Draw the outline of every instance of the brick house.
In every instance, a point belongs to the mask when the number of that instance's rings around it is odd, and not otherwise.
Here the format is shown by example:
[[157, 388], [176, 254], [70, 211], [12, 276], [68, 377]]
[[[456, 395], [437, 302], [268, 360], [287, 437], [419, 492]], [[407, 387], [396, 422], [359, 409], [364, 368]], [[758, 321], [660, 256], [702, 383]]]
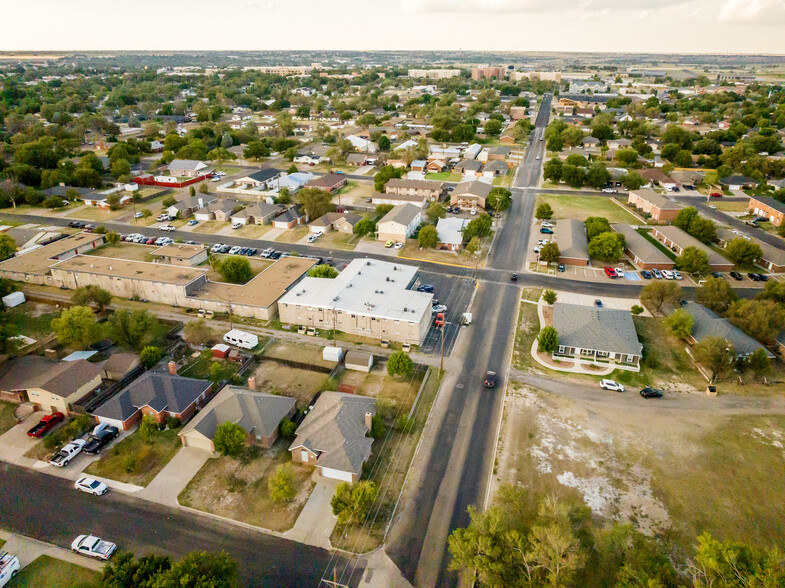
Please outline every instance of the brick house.
[[638, 190], [634, 190], [629, 192], [628, 202], [645, 213], [650, 215], [652, 219], [660, 221], [668, 221], [672, 222], [683, 207], [679, 204], [670, 200], [664, 196], [655, 192], [649, 188], [643, 188]]
[[348, 178], [343, 174], [338, 174], [330, 173], [312, 180], [306, 184], [306, 188], [317, 188], [332, 193], [345, 186], [348, 182]]
[[642, 270], [673, 270], [675, 263], [670, 258], [651, 242], [629, 225], [615, 224], [611, 228], [616, 232], [622, 234], [625, 238], [625, 253], [630, 256], [637, 267]]
[[424, 197], [431, 201], [439, 201], [445, 193], [446, 189], [444, 182], [429, 180], [397, 179], [391, 179], [385, 185], [385, 193]]
[[767, 217], [774, 226], [781, 226], [785, 220], [785, 203], [778, 201], [773, 198], [760, 196], [762, 197], [751, 197], [748, 206], [748, 212], [755, 215]]

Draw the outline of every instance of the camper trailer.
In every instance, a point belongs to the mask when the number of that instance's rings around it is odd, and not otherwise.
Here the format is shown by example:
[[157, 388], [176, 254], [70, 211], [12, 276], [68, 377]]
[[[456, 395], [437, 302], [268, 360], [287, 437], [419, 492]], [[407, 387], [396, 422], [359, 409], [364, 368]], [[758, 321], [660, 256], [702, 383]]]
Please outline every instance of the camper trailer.
[[236, 329], [232, 329], [224, 335], [223, 339], [225, 343], [249, 350], [255, 348], [259, 343], [258, 338], [256, 335]]

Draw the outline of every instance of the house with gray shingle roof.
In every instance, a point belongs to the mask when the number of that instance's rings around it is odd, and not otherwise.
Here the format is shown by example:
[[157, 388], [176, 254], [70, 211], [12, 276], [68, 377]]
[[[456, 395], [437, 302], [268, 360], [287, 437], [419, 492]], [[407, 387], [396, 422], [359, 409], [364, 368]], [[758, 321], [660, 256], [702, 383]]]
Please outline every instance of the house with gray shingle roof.
[[213, 441], [217, 427], [227, 422], [236, 423], [246, 434], [247, 443], [267, 448], [271, 447], [278, 437], [280, 423], [285, 418], [291, 418], [295, 412], [296, 399], [288, 397], [253, 391], [235, 386], [226, 386], [179, 434], [183, 445], [201, 448], [215, 453]]
[[629, 311], [556, 302], [553, 308], [553, 325], [558, 335], [558, 348], [553, 354], [554, 359], [570, 359], [577, 362], [603, 366], [612, 365], [619, 369], [639, 371], [643, 347], [638, 338], [632, 315]]
[[421, 223], [422, 217], [422, 208], [410, 203], [404, 203], [396, 206], [385, 215], [377, 224], [377, 239], [381, 241], [394, 241], [404, 243], [407, 238], [411, 237]]
[[559, 247], [560, 254], [559, 263], [570, 265], [589, 265], [588, 241], [585, 226], [582, 221], [571, 219], [564, 219], [557, 222], [554, 229], [553, 240]]
[[675, 264], [673, 260], [630, 225], [622, 224], [615, 224], [611, 226], [614, 231], [623, 235], [625, 239], [625, 252], [630, 256], [637, 267], [642, 270], [650, 270], [654, 269], [663, 270], [672, 270]]
[[689, 340], [694, 344], [702, 341], [708, 337], [722, 337], [732, 345], [737, 357], [747, 357], [762, 347], [770, 359], [775, 358], [774, 354], [764, 347], [760, 343], [724, 318], [720, 317], [707, 307], [693, 302], [688, 302], [681, 307], [692, 316], [694, 322]]
[[323, 477], [341, 480], [353, 483], [360, 479], [363, 465], [370, 457], [373, 439], [368, 435], [371, 429], [373, 417], [376, 413], [376, 399], [356, 395], [330, 391], [326, 391], [321, 393], [314, 406], [296, 430], [296, 437], [289, 448], [294, 462], [311, 464], [318, 468]]

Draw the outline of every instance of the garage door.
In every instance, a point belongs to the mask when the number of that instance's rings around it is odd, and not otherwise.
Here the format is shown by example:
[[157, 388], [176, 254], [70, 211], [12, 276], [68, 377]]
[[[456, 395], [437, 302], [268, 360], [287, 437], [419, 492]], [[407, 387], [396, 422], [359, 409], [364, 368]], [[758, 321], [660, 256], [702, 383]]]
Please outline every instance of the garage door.
[[100, 416], [95, 415], [100, 423], [108, 425], [117, 427], [121, 433], [124, 429], [123, 422], [118, 420]]
[[205, 450], [209, 452], [213, 452], [213, 448], [211, 440], [198, 433], [191, 432], [190, 434], [183, 435], [184, 445], [189, 447], [193, 447]]
[[328, 478], [335, 479], [352, 483], [352, 473], [329, 468], [321, 468], [322, 476]]

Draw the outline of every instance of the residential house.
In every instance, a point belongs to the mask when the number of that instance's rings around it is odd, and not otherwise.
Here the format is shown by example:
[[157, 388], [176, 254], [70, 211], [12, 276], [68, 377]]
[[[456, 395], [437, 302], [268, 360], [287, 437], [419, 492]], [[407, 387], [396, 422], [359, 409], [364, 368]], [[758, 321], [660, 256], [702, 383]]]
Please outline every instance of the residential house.
[[[86, 206], [95, 207], [104, 210], [109, 210], [113, 207], [109, 201], [108, 196], [109, 192], [115, 193], [120, 190], [112, 189], [111, 191], [97, 192], [92, 192], [86, 195], [79, 197]], [[129, 195], [121, 195], [115, 205], [116, 208], [123, 207], [133, 202], [133, 197]]]
[[[90, 188], [68, 186], [62, 183], [61, 184], [42, 190], [41, 193], [47, 198], [53, 196], [57, 196], [67, 200], [69, 199], [69, 195], [81, 199], [92, 194], [94, 189]], [[25, 189], [24, 185], [20, 184], [16, 186]]]
[[428, 164], [426, 160], [413, 160], [410, 167], [411, 171], [420, 172], [425, 172]]
[[213, 400], [188, 423], [179, 434], [183, 446], [194, 447], [215, 453], [214, 438], [219, 425], [229, 422], [237, 425], [245, 432], [247, 445], [257, 445], [263, 448], [270, 448], [278, 437], [280, 422], [286, 418], [291, 419], [295, 412], [296, 400], [289, 397], [264, 393], [233, 386], [226, 386], [217, 394]]
[[474, 210], [481, 209], [485, 210], [486, 206], [486, 200], [492, 188], [490, 184], [479, 181], [467, 181], [457, 185], [450, 196], [450, 202], [451, 206], [457, 206], [464, 210]]
[[208, 400], [212, 385], [210, 381], [183, 377], [170, 373], [165, 374], [148, 371], [112, 398], [94, 410], [93, 414], [100, 423], [114, 426], [123, 431], [129, 430], [140, 421], [144, 415], [152, 415], [158, 424], [165, 423], [169, 417], [179, 418], [181, 422], [187, 422]]
[[689, 340], [693, 344], [699, 343], [708, 337], [721, 337], [731, 344], [737, 357], [747, 357], [762, 347], [769, 358], [774, 359], [774, 354], [764, 347], [757, 341], [732, 324], [727, 319], [720, 317], [708, 308], [697, 303], [689, 301], [681, 306], [693, 319], [693, 325]]
[[306, 164], [310, 166], [318, 165], [324, 160], [324, 156], [313, 152], [314, 151], [299, 151], [293, 160], [294, 163]]
[[265, 190], [270, 190], [277, 185], [277, 180], [285, 175], [285, 172], [274, 168], [267, 168], [255, 172], [235, 180], [235, 185], [240, 186], [245, 185], [246, 189], [251, 188], [261, 188]]
[[444, 182], [429, 180], [425, 180], [399, 179], [395, 178], [388, 181], [385, 185], [385, 193], [392, 194], [419, 196], [426, 197], [429, 201], [440, 201], [446, 191], [446, 186]]
[[363, 464], [370, 458], [373, 439], [367, 435], [371, 432], [373, 417], [376, 413], [376, 399], [356, 395], [329, 391], [321, 393], [313, 408], [306, 416], [296, 431], [296, 437], [289, 448], [294, 462], [314, 465], [323, 477], [354, 483], [361, 478]]
[[638, 170], [638, 174], [648, 183], [646, 185], [650, 187], [658, 185], [669, 191], [676, 187], [677, 187], [677, 182], [657, 168], [646, 168]]
[[199, 195], [187, 198], [170, 206], [163, 211], [173, 217], [184, 219], [193, 216], [196, 211], [218, 200], [215, 196], [208, 194], [199, 194]]
[[632, 141], [628, 139], [624, 138], [619, 138], [617, 139], [612, 139], [608, 140], [607, 144], [609, 148], [614, 150], [630, 148], [632, 145]]
[[29, 402], [35, 405], [37, 409], [47, 412], [61, 412], [65, 414], [72, 412], [72, 407], [90, 394], [101, 382], [101, 370], [98, 366], [83, 359], [68, 362], [50, 359], [35, 355], [29, 355], [9, 360], [0, 367], [0, 399], [16, 403]]
[[180, 243], [170, 243], [151, 252], [151, 255], [160, 258], [162, 262], [187, 267], [195, 267], [202, 264], [208, 260], [207, 248], [200, 245], [195, 245]]
[[556, 223], [554, 228], [553, 241], [558, 245], [560, 253], [559, 263], [567, 265], [574, 265], [585, 266], [589, 264], [588, 241], [585, 226], [583, 222], [575, 219], [563, 219]]
[[367, 139], [365, 139], [356, 135], [350, 135], [345, 138], [352, 144], [353, 148], [366, 153], [376, 153], [378, 149], [377, 144]]
[[194, 216], [195, 220], [200, 221], [207, 221], [214, 220], [227, 221], [233, 213], [235, 207], [239, 205], [238, 201], [222, 199], [223, 200], [216, 200], [195, 211]]
[[[746, 235], [744, 238], [760, 247], [763, 257], [755, 263], [763, 267], [771, 272], [778, 273], [785, 271], [785, 250], [761, 240], [753, 236]], [[722, 228], [717, 228], [717, 235], [719, 243], [725, 248], [730, 241], [735, 239], [742, 238], [740, 234], [729, 229]]]
[[170, 175], [178, 177], [197, 177], [208, 173], [208, 165], [202, 161], [194, 160], [184, 160], [174, 159], [168, 166], [168, 168]]
[[463, 153], [463, 158], [466, 160], [475, 160], [482, 150], [482, 145], [475, 143], [468, 146]]
[[306, 187], [313, 188], [317, 188], [332, 193], [347, 185], [348, 179], [345, 174], [338, 174], [330, 173], [313, 179], [306, 184]]
[[249, 225], [253, 224], [260, 225], [268, 224], [275, 217], [283, 211], [283, 207], [279, 205], [269, 204], [261, 202], [251, 205], [231, 215], [231, 220], [233, 224], [240, 223], [238, 224]]
[[437, 159], [429, 159], [424, 171], [430, 173], [440, 173], [444, 171], [447, 166], [445, 160], [436, 158]]
[[601, 149], [601, 141], [596, 138], [591, 136], [587, 136], [582, 139], [581, 144], [584, 149], [593, 153], [599, 153]]
[[468, 223], [468, 219], [453, 217], [446, 217], [438, 220], [436, 227], [438, 235], [437, 249], [453, 251], [460, 251], [463, 247], [463, 236], [462, 232], [464, 228]]
[[355, 225], [363, 218], [359, 215], [351, 213], [330, 212], [323, 215], [309, 224], [309, 231], [312, 233], [324, 233], [333, 230], [343, 233], [352, 233]]
[[492, 178], [506, 175], [508, 171], [508, 166], [506, 162], [501, 160], [493, 160], [486, 164], [485, 165], [482, 172], [483, 177]]
[[749, 198], [748, 211], [752, 214], [768, 218], [773, 225], [779, 227], [785, 222], [785, 203], [770, 197], [762, 196], [757, 196]]
[[505, 161], [509, 156], [511, 152], [511, 147], [503, 145], [499, 145], [489, 149], [487, 159], [489, 161], [498, 160]]
[[305, 215], [299, 205], [289, 208], [272, 220], [272, 224], [274, 228], [285, 229], [291, 229], [305, 222]]
[[650, 215], [653, 220], [672, 222], [683, 207], [679, 204], [662, 195], [655, 192], [649, 188], [642, 188], [638, 190], [629, 191], [628, 202], [645, 213]]
[[613, 230], [623, 235], [625, 239], [625, 251], [630, 257], [638, 268], [642, 270], [672, 270], [674, 267], [674, 261], [650, 241], [635, 230], [632, 226], [623, 224], [615, 224], [611, 226]]
[[114, 381], [120, 381], [142, 365], [139, 355], [134, 353], [122, 352], [118, 352], [111, 355], [103, 364], [101, 371], [102, 378]]
[[421, 208], [425, 208], [429, 201], [427, 197], [414, 195], [391, 193], [381, 193], [375, 192], [371, 198], [371, 202], [374, 206], [383, 205], [390, 205], [395, 206], [403, 204], [410, 203]]
[[553, 307], [553, 325], [557, 332], [558, 346], [552, 357], [557, 360], [569, 359], [577, 363], [612, 367], [632, 371], [639, 371], [643, 347], [638, 338], [631, 312], [627, 310], [604, 308], [556, 302]]
[[677, 256], [682, 254], [683, 250], [687, 247], [694, 247], [706, 253], [711, 271], [726, 272], [732, 271], [734, 264], [728, 260], [711, 248], [696, 239], [681, 229], [672, 225], [655, 226], [652, 231], [652, 236], [663, 243], [667, 247], [671, 249]]
[[347, 165], [358, 167], [364, 166], [370, 161], [376, 161], [376, 157], [371, 157], [367, 154], [363, 153], [351, 153], [347, 155], [346, 160]]
[[381, 241], [393, 241], [404, 243], [406, 239], [412, 236], [421, 223], [422, 213], [422, 208], [409, 203], [396, 206], [385, 215], [377, 224], [377, 239]]
[[759, 183], [755, 179], [741, 175], [731, 175], [720, 179], [720, 184], [727, 185], [730, 190], [742, 190], [756, 187]]
[[454, 166], [453, 171], [457, 173], [460, 173], [465, 176], [474, 176], [479, 175], [482, 168], [482, 163], [478, 161], [471, 159], [464, 159], [459, 162]]

